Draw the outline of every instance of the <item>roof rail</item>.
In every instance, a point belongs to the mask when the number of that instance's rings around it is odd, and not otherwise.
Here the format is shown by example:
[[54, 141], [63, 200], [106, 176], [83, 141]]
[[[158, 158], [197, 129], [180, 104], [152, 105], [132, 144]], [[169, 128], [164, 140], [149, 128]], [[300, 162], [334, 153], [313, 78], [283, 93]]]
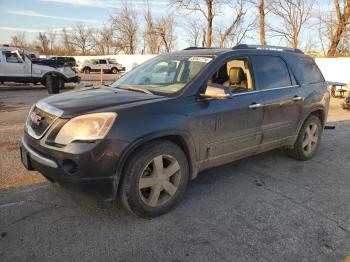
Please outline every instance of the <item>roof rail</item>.
[[246, 49], [272, 50], [283, 51], [299, 53], [303, 53], [300, 49], [296, 48], [284, 47], [280, 46], [264, 45], [251, 45], [243, 44], [239, 44], [232, 48], [233, 50]]
[[182, 50], [189, 50], [204, 49], [216, 49], [216, 47], [203, 47], [191, 46], [193, 47], [188, 47]]

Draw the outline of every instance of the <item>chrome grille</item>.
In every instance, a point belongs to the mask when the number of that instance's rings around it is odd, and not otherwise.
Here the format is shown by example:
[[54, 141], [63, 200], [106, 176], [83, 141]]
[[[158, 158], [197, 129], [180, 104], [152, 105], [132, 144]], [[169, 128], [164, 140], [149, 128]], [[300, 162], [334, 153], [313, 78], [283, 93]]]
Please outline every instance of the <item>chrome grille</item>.
[[27, 127], [28, 133], [32, 136], [36, 138], [40, 138], [57, 118], [57, 116], [56, 116], [44, 111], [41, 109], [35, 106], [31, 112], [29, 114], [27, 121]]

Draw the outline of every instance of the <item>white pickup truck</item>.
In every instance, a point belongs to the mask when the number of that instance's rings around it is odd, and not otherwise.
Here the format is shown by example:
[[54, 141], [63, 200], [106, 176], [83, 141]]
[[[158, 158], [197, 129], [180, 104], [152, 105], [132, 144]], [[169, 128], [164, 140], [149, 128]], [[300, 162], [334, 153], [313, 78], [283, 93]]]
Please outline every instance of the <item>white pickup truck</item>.
[[[0, 47], [0, 82], [2, 83], [6, 82], [29, 83], [35, 83], [33, 84], [41, 83], [48, 88], [49, 93], [58, 93], [59, 89], [63, 88], [65, 83], [74, 82], [80, 82], [80, 78], [70, 67], [66, 66], [57, 68], [41, 64], [43, 61], [32, 59], [24, 49], [16, 49], [12, 47]], [[52, 77], [57, 81], [56, 85], [53, 85], [49, 82]]]
[[93, 60], [88, 60], [83, 63], [78, 63], [76, 67], [74, 67], [75, 70], [82, 73], [88, 74], [91, 72], [100, 72], [102, 68], [104, 73], [109, 73], [116, 74], [121, 71], [125, 71], [125, 67], [119, 63], [117, 63], [115, 59], [95, 59]]

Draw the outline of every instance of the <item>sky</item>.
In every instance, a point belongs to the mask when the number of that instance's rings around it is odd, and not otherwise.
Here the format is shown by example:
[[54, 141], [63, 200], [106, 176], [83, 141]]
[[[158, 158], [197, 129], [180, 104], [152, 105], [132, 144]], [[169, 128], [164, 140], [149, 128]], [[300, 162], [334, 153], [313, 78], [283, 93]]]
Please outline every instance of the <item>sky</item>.
[[[110, 15], [117, 12], [121, 7], [123, 0], [0, 0], [0, 44], [7, 44], [11, 42], [11, 37], [18, 32], [25, 32], [27, 41], [32, 41], [39, 32], [53, 30], [61, 31], [63, 27], [69, 30], [74, 24], [83, 23], [92, 27], [101, 27], [108, 19]], [[169, 7], [169, 0], [149, 0], [154, 16], [166, 15], [176, 11]], [[182, 48], [188, 46], [183, 28], [179, 25], [176, 30], [177, 40], [177, 47]], [[145, 0], [129, 0], [139, 13], [139, 19], [141, 20], [143, 13]], [[176, 16], [176, 24], [181, 25], [186, 18], [181, 16]], [[268, 44], [284, 44], [276, 39], [271, 39]], [[225, 12], [231, 11], [224, 9], [222, 15], [216, 19], [225, 19]], [[330, 0], [319, 0], [320, 3], [327, 6]], [[249, 16], [256, 16], [256, 12], [249, 10]], [[216, 20], [219, 24], [222, 22]], [[306, 33], [305, 39], [309, 33]], [[255, 33], [256, 37], [259, 34]]]
[[[92, 27], [101, 27], [108, 20], [110, 15], [117, 12], [121, 6], [122, 0], [0, 0], [0, 43], [6, 44], [10, 42], [12, 36], [18, 32], [25, 32], [28, 41], [33, 40], [38, 32], [50, 30], [59, 31], [63, 28], [71, 28], [74, 24], [83, 23]], [[167, 14], [163, 10], [167, 10], [169, 1], [165, 0], [158, 0], [156, 1], [151, 1], [152, 10], [154, 16]], [[142, 14], [144, 9], [144, 0], [130, 0], [134, 7]]]

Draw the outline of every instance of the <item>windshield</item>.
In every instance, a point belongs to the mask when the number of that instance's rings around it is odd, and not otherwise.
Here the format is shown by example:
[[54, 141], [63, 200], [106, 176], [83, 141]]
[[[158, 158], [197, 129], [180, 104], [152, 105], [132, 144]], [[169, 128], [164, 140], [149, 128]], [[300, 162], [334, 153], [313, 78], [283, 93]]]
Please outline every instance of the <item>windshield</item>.
[[213, 58], [209, 56], [160, 56], [147, 62], [136, 68], [112, 84], [112, 87], [124, 89], [137, 90], [155, 94], [170, 95], [175, 93], [183, 89], [187, 83], [191, 81]]

